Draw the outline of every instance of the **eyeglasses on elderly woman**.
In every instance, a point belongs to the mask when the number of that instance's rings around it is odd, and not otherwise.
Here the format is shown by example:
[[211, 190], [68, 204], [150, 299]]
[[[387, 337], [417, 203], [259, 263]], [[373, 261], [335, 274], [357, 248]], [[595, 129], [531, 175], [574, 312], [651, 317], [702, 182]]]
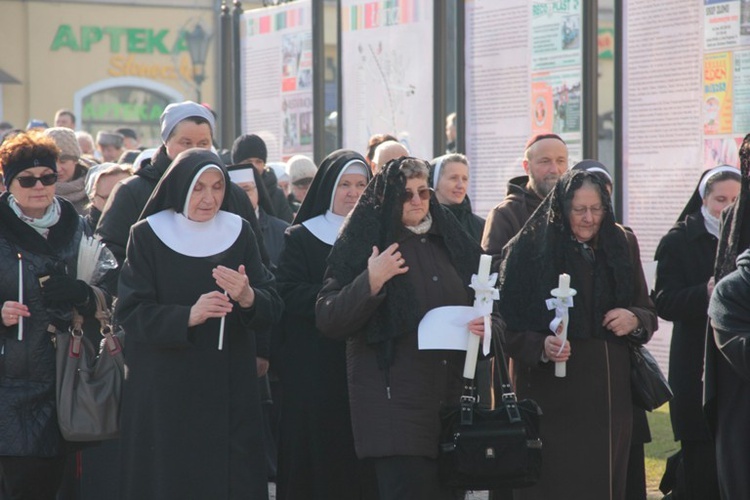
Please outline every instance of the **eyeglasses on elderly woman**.
[[39, 177], [31, 176], [22, 176], [20, 175], [16, 177], [20, 186], [23, 188], [31, 188], [35, 186], [38, 180], [44, 186], [50, 186], [56, 183], [58, 179], [58, 173], [49, 173], [51, 174], [46, 174]]

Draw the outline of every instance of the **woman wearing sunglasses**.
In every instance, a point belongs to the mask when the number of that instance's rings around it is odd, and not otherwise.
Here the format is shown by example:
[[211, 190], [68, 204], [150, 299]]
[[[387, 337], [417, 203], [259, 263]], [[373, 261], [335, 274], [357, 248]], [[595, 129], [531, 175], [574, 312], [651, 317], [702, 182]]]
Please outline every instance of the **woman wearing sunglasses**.
[[0, 148], [0, 159], [7, 191], [0, 196], [0, 444], [0, 498], [53, 499], [62, 477], [64, 461], [63, 444], [58, 427], [55, 406], [55, 350], [50, 332], [57, 330], [67, 331], [71, 324], [74, 307], [85, 318], [93, 319], [96, 307], [91, 288], [86, 282], [76, 279], [78, 253], [86, 225], [71, 203], [55, 195], [59, 149], [53, 139], [38, 132], [23, 132], [4, 142]]
[[[457, 402], [462, 392], [462, 374], [465, 352], [444, 350], [418, 350], [418, 324], [427, 312], [437, 307], [454, 305], [469, 306], [473, 303], [473, 292], [469, 286], [472, 274], [477, 272], [481, 250], [477, 242], [468, 237], [455, 218], [437, 202], [428, 185], [428, 164], [423, 160], [403, 156], [386, 164], [371, 181], [344, 225], [328, 259], [327, 279], [318, 297], [316, 308], [317, 327], [328, 337], [347, 340], [348, 386], [356, 455], [371, 462], [376, 474], [380, 499], [441, 500], [463, 498], [463, 493], [442, 486], [439, 482], [437, 460], [440, 425], [440, 406]], [[468, 329], [475, 335], [485, 335], [483, 321], [480, 317], [468, 322]], [[501, 320], [494, 317], [493, 334], [500, 334]]]

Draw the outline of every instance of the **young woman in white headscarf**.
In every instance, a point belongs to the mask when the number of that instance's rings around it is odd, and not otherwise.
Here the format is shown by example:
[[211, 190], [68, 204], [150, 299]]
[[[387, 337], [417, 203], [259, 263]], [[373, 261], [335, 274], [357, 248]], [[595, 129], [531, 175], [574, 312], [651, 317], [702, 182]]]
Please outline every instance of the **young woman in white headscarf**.
[[189, 149], [179, 154], [166, 171], [144, 209], [139, 222], [131, 230], [125, 263], [120, 278], [116, 317], [126, 332], [125, 355], [129, 371], [123, 395], [122, 422], [123, 474], [122, 499], [162, 498], [267, 499], [267, 483], [256, 367], [256, 331], [269, 328], [280, 316], [282, 305], [274, 287], [274, 278], [262, 264], [255, 237], [247, 221], [225, 210], [230, 178], [219, 157], [206, 149]]
[[315, 326], [315, 301], [322, 286], [326, 261], [344, 220], [355, 205], [371, 177], [370, 171], [361, 155], [353, 151], [339, 150], [330, 154], [321, 164], [291, 227], [287, 231], [277, 274], [280, 293], [285, 303], [283, 327], [284, 334], [280, 349], [281, 376], [283, 391], [277, 493], [279, 500], [356, 500], [370, 493], [354, 451], [346, 381], [345, 343], [324, 338]]

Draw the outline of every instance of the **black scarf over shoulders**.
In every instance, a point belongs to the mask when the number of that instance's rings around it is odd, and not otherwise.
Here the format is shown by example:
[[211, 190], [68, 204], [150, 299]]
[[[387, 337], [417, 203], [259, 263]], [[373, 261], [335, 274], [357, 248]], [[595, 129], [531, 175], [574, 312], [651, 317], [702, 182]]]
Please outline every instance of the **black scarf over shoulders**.
[[[404, 192], [407, 180], [400, 168], [403, 160], [415, 158], [402, 157], [389, 162], [374, 176], [345, 222], [341, 232], [328, 258], [329, 272], [343, 286], [349, 284], [366, 269], [374, 245], [382, 252], [403, 235], [404, 227], [401, 220], [403, 207], [401, 197]], [[384, 285], [385, 299], [365, 327], [367, 343], [378, 347], [378, 358], [381, 368], [386, 368], [392, 364], [394, 340], [417, 329], [419, 321], [413, 287], [405, 275], [396, 275]], [[468, 295], [473, 298], [473, 291], [468, 286], [472, 275], [477, 271], [481, 250], [478, 244], [468, 237], [455, 218], [431, 196], [429, 208], [432, 219], [432, 231], [437, 232], [443, 239], [453, 265], [466, 286]]]
[[[551, 298], [550, 291], [558, 285], [559, 275], [563, 273], [573, 274], [573, 258], [585, 251], [583, 245], [574, 239], [564, 206], [569, 203], [584, 181], [589, 181], [598, 189], [603, 205], [607, 207], [596, 240], [596, 256], [593, 306], [596, 318], [602, 316], [610, 306], [623, 307], [630, 305], [633, 295], [634, 272], [625, 231], [615, 221], [610, 197], [603, 181], [592, 172], [571, 170], [565, 173], [517, 235], [508, 244], [505, 257], [500, 268], [500, 310], [509, 330], [522, 331], [547, 331], [555, 311], [548, 311], [545, 300]], [[576, 325], [592, 320], [583, 316], [582, 307], [569, 309], [570, 323], [569, 336], [575, 337]], [[579, 332], [589, 330], [596, 336], [602, 335], [600, 328], [580, 328]]]

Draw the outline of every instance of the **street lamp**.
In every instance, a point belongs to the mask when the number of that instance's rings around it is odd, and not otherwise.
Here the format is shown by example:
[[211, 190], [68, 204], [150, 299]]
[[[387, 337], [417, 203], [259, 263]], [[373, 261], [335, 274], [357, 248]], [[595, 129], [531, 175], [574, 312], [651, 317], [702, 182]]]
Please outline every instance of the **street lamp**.
[[193, 69], [193, 79], [196, 85], [197, 99], [198, 103], [202, 102], [201, 93], [201, 86], [206, 77], [205, 74], [205, 63], [212, 34], [208, 34], [199, 22], [191, 32], [185, 32], [184, 36], [187, 45], [191, 60]]

